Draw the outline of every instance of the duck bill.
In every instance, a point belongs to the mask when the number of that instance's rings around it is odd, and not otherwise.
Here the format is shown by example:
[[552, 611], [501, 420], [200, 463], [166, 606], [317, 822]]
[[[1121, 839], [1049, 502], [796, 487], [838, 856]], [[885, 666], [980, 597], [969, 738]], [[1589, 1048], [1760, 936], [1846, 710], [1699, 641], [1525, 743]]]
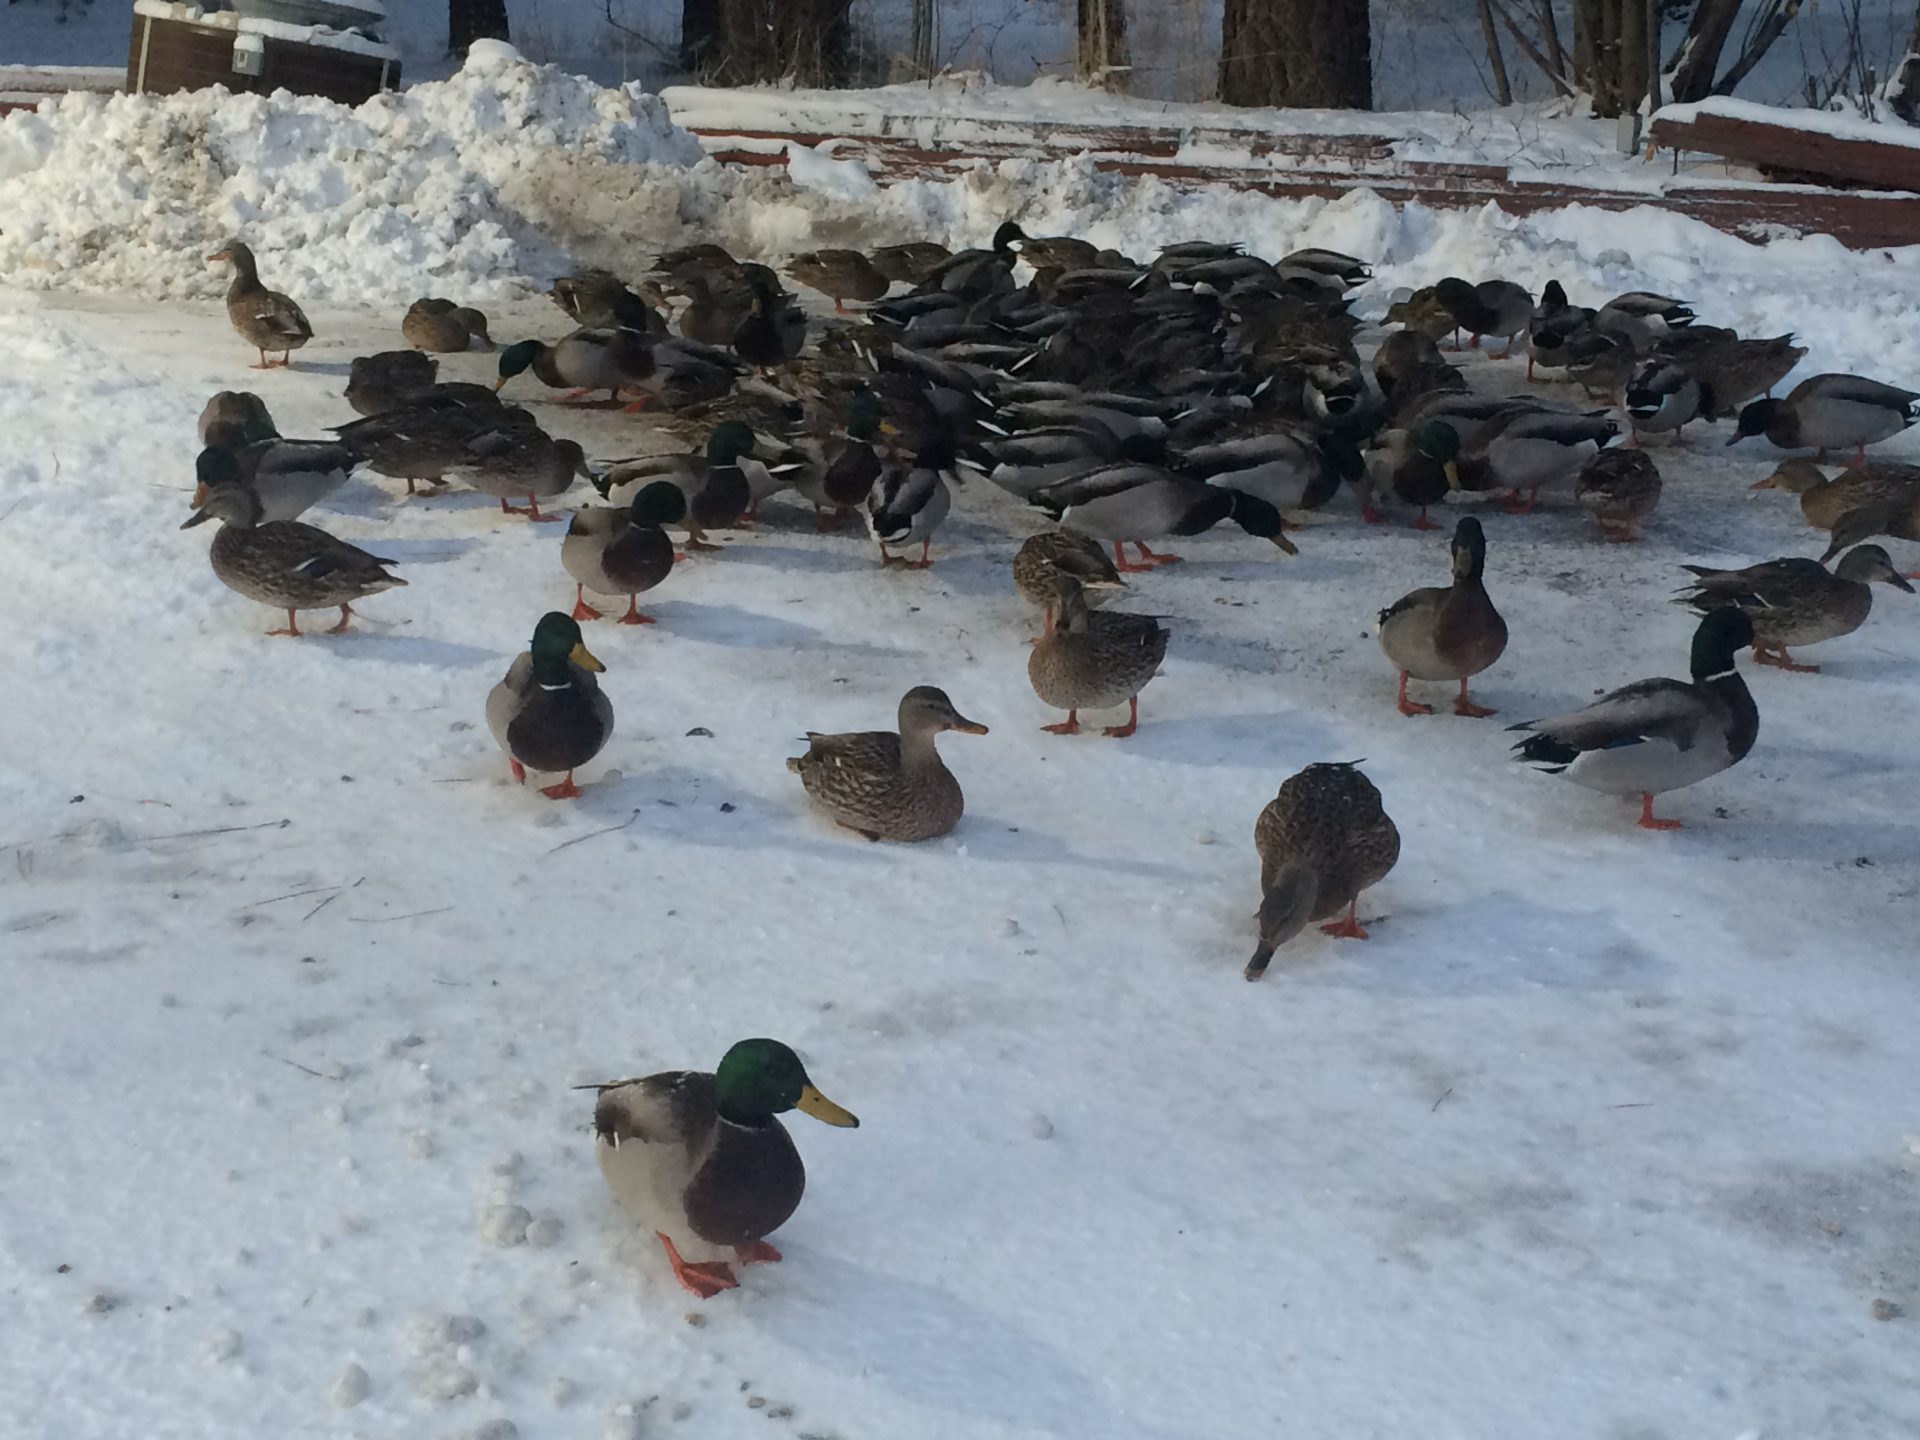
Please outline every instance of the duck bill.
[[963, 734], [983, 736], [989, 734], [989, 728], [985, 725], [970, 721], [956, 714], [951, 728]]
[[508, 382], [509, 377], [502, 377], [497, 379], [493, 387], [494, 392], [498, 394]]
[[231, 249], [223, 249], [207, 255], [205, 259], [207, 263], [230, 261], [232, 257]]
[[195, 513], [180, 525], [182, 530], [200, 525], [210, 518], [210, 513], [204, 506], [203, 501], [203, 508], [196, 509]]
[[823, 1123], [840, 1128], [858, 1128], [859, 1122], [856, 1116], [829, 1099], [810, 1083], [805, 1085], [796, 1103], [796, 1109]]
[[1443, 471], [1449, 490], [1458, 492], [1461, 488], [1461, 484], [1457, 462], [1450, 460], [1444, 463]]
[[195, 491], [191, 504], [196, 510], [205, 505], [209, 497], [210, 492], [208, 486], [203, 482], [198, 482]]
[[582, 641], [572, 648], [569, 657], [571, 662], [590, 672], [603, 673], [606, 668], [603, 663], [589, 651]]
[[1915, 588], [1909, 581], [1907, 577], [1896, 571], [1890, 576], [1889, 583], [1901, 590], [1910, 594], [1915, 593]]
[[1769, 476], [1752, 484], [1749, 488], [1753, 491], [1757, 491], [1775, 488], [1779, 488], [1775, 477]]
[[1300, 552], [1296, 546], [1283, 531], [1271, 537], [1271, 542], [1285, 553], [1289, 555], [1296, 555]]

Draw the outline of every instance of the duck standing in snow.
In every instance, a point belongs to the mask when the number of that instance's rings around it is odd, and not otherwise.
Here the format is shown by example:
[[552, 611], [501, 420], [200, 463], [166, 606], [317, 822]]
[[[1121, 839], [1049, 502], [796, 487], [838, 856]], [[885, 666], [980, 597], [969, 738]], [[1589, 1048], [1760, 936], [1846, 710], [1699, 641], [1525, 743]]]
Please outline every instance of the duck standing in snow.
[[[448, 478], [461, 480], [472, 488], [498, 499], [503, 513], [525, 515], [532, 522], [557, 522], [565, 517], [541, 514], [538, 502], [565, 494], [576, 477], [590, 477], [582, 448], [571, 439], [556, 439], [536, 426], [487, 432], [471, 438], [461, 461], [446, 471]], [[526, 496], [526, 507], [512, 506], [510, 498]]]
[[204, 506], [214, 490], [226, 485], [251, 489], [259, 503], [259, 523], [290, 521], [342, 488], [356, 463], [352, 450], [343, 444], [314, 441], [291, 441], [275, 438], [234, 446], [213, 443], [201, 452], [196, 461], [196, 489], [192, 503], [195, 509]]
[[1656, 464], [1644, 450], [1615, 447], [1602, 450], [1583, 465], [1575, 481], [1575, 503], [1594, 516], [1604, 537], [1611, 542], [1629, 543], [1641, 540], [1641, 524], [1656, 509], [1664, 487]]
[[1011, 566], [1015, 587], [1021, 597], [1044, 612], [1045, 634], [1053, 634], [1057, 599], [1055, 580], [1064, 574], [1079, 582], [1086, 605], [1097, 607], [1126, 585], [1096, 541], [1070, 530], [1043, 531], [1028, 538], [1016, 553]]
[[606, 668], [585, 646], [577, 623], [565, 613], [549, 612], [538, 622], [528, 651], [520, 655], [487, 697], [486, 715], [490, 731], [509, 759], [514, 780], [524, 785], [527, 769], [545, 773], [565, 773], [564, 781], [541, 789], [551, 799], [577, 798], [581, 793], [573, 773], [596, 757], [612, 733], [612, 706], [593, 676]]
[[787, 264], [788, 273], [802, 285], [825, 295], [834, 301], [836, 313], [847, 314], [846, 302], [869, 303], [884, 298], [892, 284], [864, 254], [856, 250], [828, 248], [794, 256]]
[[1257, 819], [1254, 837], [1262, 868], [1257, 948], [1243, 971], [1249, 982], [1262, 978], [1276, 949], [1291, 939], [1311, 921], [1328, 921], [1345, 908], [1346, 918], [1322, 925], [1325, 933], [1340, 938], [1369, 938], [1357, 919], [1357, 895], [1386, 877], [1397, 861], [1401, 844], [1398, 829], [1385, 811], [1380, 792], [1353, 763], [1311, 764], [1285, 781]]
[[714, 1072], [673, 1071], [586, 1088], [598, 1091], [594, 1120], [596, 1158], [610, 1191], [621, 1209], [660, 1239], [679, 1284], [704, 1300], [739, 1285], [731, 1264], [780, 1262], [782, 1255], [765, 1239], [795, 1213], [805, 1192], [805, 1169], [798, 1151], [776, 1116], [795, 1110], [834, 1127], [855, 1128], [859, 1120], [817, 1090], [795, 1052], [775, 1039], [743, 1039], [729, 1048]]
[[279, 432], [263, 400], [252, 392], [220, 391], [213, 395], [203, 408], [197, 424], [197, 432], [202, 446], [218, 444], [229, 448], [278, 437]]
[[1507, 349], [1493, 359], [1503, 359], [1511, 357], [1514, 338], [1527, 330], [1534, 315], [1534, 301], [1529, 292], [1514, 282], [1498, 279], [1472, 284], [1457, 277], [1446, 277], [1434, 286], [1434, 296], [1453, 319], [1455, 332], [1463, 330], [1470, 335], [1472, 348], [1478, 348], [1483, 337], [1500, 338], [1507, 342]]
[[1815, 375], [1796, 386], [1784, 400], [1761, 399], [1748, 404], [1740, 413], [1735, 434], [1726, 442], [1729, 446], [1749, 436], [1762, 435], [1780, 449], [1814, 448], [1822, 460], [1827, 450], [1855, 448], [1854, 464], [1865, 463], [1865, 447], [1896, 434], [1915, 423], [1920, 394], [1864, 377], [1838, 373]]
[[[1180, 556], [1150, 551], [1146, 540], [1199, 534], [1227, 519], [1290, 554], [1299, 553], [1284, 531], [1283, 516], [1274, 506], [1249, 493], [1173, 474], [1157, 466], [1122, 462], [1103, 466], [1034, 491], [1029, 502], [1063, 525], [1114, 545], [1116, 571], [1129, 574], [1180, 561]], [[1132, 541], [1141, 553], [1139, 564], [1126, 560], [1123, 545]]]
[[1653, 796], [1688, 786], [1732, 767], [1748, 754], [1758, 734], [1757, 707], [1736, 666], [1736, 652], [1754, 642], [1754, 626], [1741, 608], [1713, 609], [1701, 622], [1692, 641], [1690, 682], [1661, 678], [1642, 680], [1613, 691], [1581, 710], [1555, 719], [1525, 722], [1511, 729], [1532, 732], [1513, 746], [1519, 759], [1601, 793], [1642, 796], [1641, 828], [1664, 830], [1682, 828], [1680, 822], [1655, 818]]
[[420, 400], [434, 388], [437, 376], [438, 361], [421, 350], [401, 350], [356, 357], [351, 363], [349, 377], [344, 396], [356, 413], [364, 417], [388, 414]]
[[[945, 472], [951, 464], [950, 452], [945, 446], [923, 447], [910, 462], [896, 461], [885, 466], [872, 488], [866, 505], [869, 530], [880, 549], [883, 566], [899, 565], [913, 570], [931, 567], [930, 540], [950, 511], [952, 501]], [[916, 541], [922, 544], [922, 554], [918, 561], [890, 555], [888, 545], [907, 546]]]
[[298, 304], [285, 294], [268, 289], [259, 279], [255, 257], [248, 246], [236, 239], [207, 257], [208, 262], [229, 262], [234, 270], [226, 299], [229, 318], [236, 331], [260, 353], [256, 369], [271, 368], [267, 352], [276, 351], [282, 355], [279, 366], [290, 367], [292, 351], [305, 345], [313, 337], [313, 329]]
[[1486, 542], [1479, 520], [1467, 516], [1457, 523], [1451, 543], [1453, 580], [1449, 588], [1416, 588], [1379, 614], [1378, 631], [1381, 647], [1399, 671], [1398, 708], [1404, 716], [1432, 714], [1432, 706], [1408, 700], [1408, 680], [1458, 681], [1459, 691], [1453, 707], [1455, 715], [1485, 718], [1498, 712], [1472, 703], [1468, 693], [1468, 679], [1490, 667], [1503, 654], [1508, 638], [1506, 624], [1487, 594], [1483, 582]]
[[898, 706], [898, 732], [808, 733], [808, 753], [787, 759], [787, 769], [799, 775], [808, 796], [842, 826], [875, 841], [915, 842], [950, 834], [964, 813], [964, 799], [959, 783], [939, 756], [934, 739], [949, 729], [972, 735], [987, 735], [987, 727], [962, 717], [943, 690], [923, 685], [906, 692]]
[[637, 611], [637, 596], [658, 586], [673, 569], [675, 547], [662, 526], [681, 523], [686, 514], [685, 496], [675, 484], [658, 479], [640, 488], [629, 508], [590, 505], [575, 512], [562, 545], [562, 565], [576, 581], [577, 600], [571, 617], [577, 621], [602, 619], [602, 612], [587, 604], [584, 591], [591, 589], [597, 594], [627, 594], [630, 606], [616, 623], [638, 625], [655, 623], [654, 618]]
[[1731, 571], [1691, 565], [1683, 567], [1696, 577], [1690, 590], [1676, 601], [1704, 614], [1735, 607], [1746, 615], [1754, 628], [1754, 661], [1790, 671], [1818, 673], [1820, 666], [1795, 663], [1787, 647], [1805, 646], [1852, 633], [1867, 621], [1872, 605], [1871, 583], [1884, 583], [1911, 594], [1914, 587], [1894, 568], [1885, 550], [1869, 543], [1848, 551], [1830, 573], [1822, 563], [1802, 558], [1783, 558]]
[[1854, 465], [1830, 479], [1810, 458], [1795, 457], [1780, 464], [1773, 473], [1752, 485], [1753, 491], [1775, 489], [1797, 495], [1803, 517], [1812, 528], [1832, 531], [1841, 518], [1852, 512], [1894, 504], [1920, 494], [1920, 466], [1888, 460], [1876, 460]]
[[1111, 612], [1094, 613], [1088, 608], [1081, 583], [1068, 573], [1057, 573], [1053, 583], [1055, 623], [1032, 648], [1027, 669], [1035, 694], [1048, 706], [1069, 711], [1066, 721], [1041, 727], [1050, 734], [1078, 734], [1078, 709], [1110, 709], [1125, 701], [1129, 706], [1129, 722], [1103, 730], [1108, 737], [1121, 738], [1133, 735], [1138, 729], [1138, 693], [1152, 680], [1165, 656], [1169, 633], [1155, 617]]
[[298, 637], [297, 611], [339, 607], [341, 618], [327, 633], [338, 634], [350, 628], [352, 602], [408, 582], [386, 571], [395, 562], [375, 556], [310, 525], [290, 520], [264, 521], [261, 496], [242, 482], [211, 485], [206, 500], [180, 528], [192, 528], [214, 518], [223, 523], [208, 552], [215, 575], [229, 588], [246, 597], [287, 612], [288, 626], [267, 633]]

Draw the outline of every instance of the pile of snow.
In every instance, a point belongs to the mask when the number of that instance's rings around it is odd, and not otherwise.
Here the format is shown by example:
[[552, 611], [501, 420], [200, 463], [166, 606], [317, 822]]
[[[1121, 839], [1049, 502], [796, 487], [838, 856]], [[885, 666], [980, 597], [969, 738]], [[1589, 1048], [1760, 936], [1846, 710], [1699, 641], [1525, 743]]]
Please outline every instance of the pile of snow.
[[451, 79], [373, 98], [355, 109], [310, 96], [229, 94], [223, 88], [161, 97], [70, 95], [0, 120], [0, 269], [14, 284], [140, 290], [163, 296], [211, 295], [221, 283], [198, 258], [231, 234], [248, 240], [275, 285], [308, 300], [392, 301], [437, 288], [476, 297], [503, 294], [521, 277], [550, 271], [559, 260], [540, 220], [512, 199], [532, 173], [597, 171], [613, 166], [688, 167], [702, 158], [694, 138], [674, 125], [657, 98], [634, 87], [604, 88], [553, 67], [529, 64], [508, 46], [488, 42]]

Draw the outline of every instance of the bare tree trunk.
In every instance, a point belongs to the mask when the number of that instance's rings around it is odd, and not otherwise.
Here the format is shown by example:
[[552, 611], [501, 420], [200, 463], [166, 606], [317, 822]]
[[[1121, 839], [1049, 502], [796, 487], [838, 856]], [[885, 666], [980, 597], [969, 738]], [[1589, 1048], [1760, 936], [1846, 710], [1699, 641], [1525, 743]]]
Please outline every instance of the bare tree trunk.
[[1722, 51], [1740, 9], [1740, 0], [1700, 0], [1671, 69], [1670, 98], [1676, 103], [1698, 101], [1711, 93]]
[[1567, 62], [1553, 13], [1552, 0], [1537, 0], [1537, 7], [1548, 59], [1555, 72], [1571, 80], [1572, 76], [1568, 73]]
[[720, 19], [717, 0], [683, 0], [679, 52], [679, 67], [689, 75], [701, 75], [709, 70], [720, 32]]
[[[1637, 109], [1648, 90], [1647, 62], [1648, 50], [1646, 0], [1621, 0], [1619, 8], [1619, 33], [1617, 70], [1618, 104], [1620, 112], [1631, 112]], [[1702, 0], [1703, 8], [1713, 0]]]
[[1367, 0], [1224, 0], [1219, 96], [1227, 104], [1346, 109], [1371, 108], [1370, 24]]
[[846, 78], [849, 43], [848, 0], [713, 0], [716, 24], [706, 66], [707, 78], [721, 85], [772, 83], [787, 79], [804, 86], [831, 86]]
[[1886, 90], [1887, 103], [1897, 116], [1910, 124], [1920, 117], [1920, 4], [1917, 4], [1915, 29], [1909, 43], [1908, 52], [1900, 63]]
[[913, 0], [908, 62], [911, 73], [916, 79], [930, 77], [936, 68], [937, 44], [937, 0]]
[[503, 40], [509, 39], [508, 19], [504, 0], [449, 0], [449, 24], [448, 53], [464, 56], [472, 41], [485, 38]]
[[1109, 89], [1120, 88], [1129, 59], [1125, 0], [1077, 0], [1077, 73], [1083, 81]]
[[1497, 104], [1504, 106], [1512, 104], [1512, 91], [1493, 16], [1490, 0], [1476, 0], [1482, 32], [1495, 82]]

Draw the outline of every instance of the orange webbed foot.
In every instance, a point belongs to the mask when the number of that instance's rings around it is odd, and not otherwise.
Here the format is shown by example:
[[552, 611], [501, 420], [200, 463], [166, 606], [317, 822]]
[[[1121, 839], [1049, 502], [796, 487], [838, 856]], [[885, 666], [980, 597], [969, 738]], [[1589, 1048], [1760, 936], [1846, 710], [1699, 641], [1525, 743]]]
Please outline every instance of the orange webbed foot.
[[771, 1263], [779, 1263], [784, 1259], [781, 1251], [765, 1240], [757, 1240], [744, 1247], [738, 1247], [737, 1253], [742, 1264]]

